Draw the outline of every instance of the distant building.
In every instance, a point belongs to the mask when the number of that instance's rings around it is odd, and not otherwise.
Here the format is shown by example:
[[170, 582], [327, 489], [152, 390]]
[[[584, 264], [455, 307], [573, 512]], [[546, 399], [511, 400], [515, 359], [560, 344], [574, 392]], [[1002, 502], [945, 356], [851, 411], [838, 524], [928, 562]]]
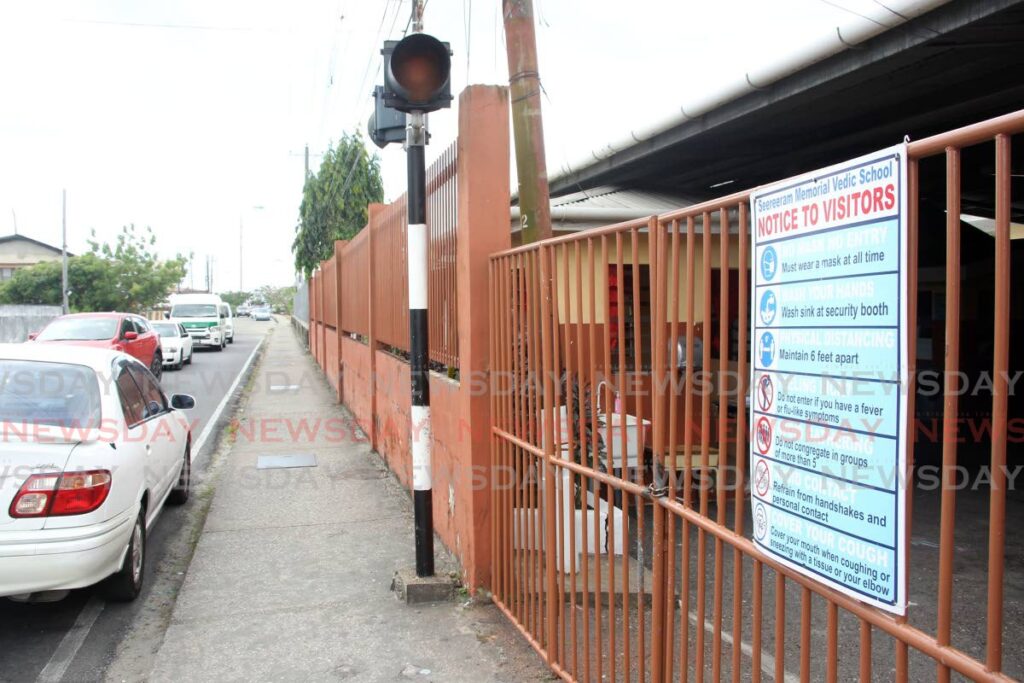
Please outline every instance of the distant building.
[[[0, 237], [0, 282], [10, 279], [16, 270], [43, 262], [52, 261], [57, 261], [61, 259], [61, 249], [23, 235], [13, 234]], [[73, 256], [69, 251], [68, 255]]]

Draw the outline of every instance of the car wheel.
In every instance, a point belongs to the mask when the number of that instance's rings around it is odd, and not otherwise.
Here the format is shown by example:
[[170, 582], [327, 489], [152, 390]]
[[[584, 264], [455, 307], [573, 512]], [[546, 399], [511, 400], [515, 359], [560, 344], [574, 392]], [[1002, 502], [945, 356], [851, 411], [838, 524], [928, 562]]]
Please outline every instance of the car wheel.
[[190, 495], [191, 479], [191, 463], [190, 442], [186, 446], [178, 481], [167, 498], [168, 503], [175, 505], [184, 505], [188, 500]]
[[221, 342], [216, 348], [215, 346], [215, 351], [220, 352], [224, 350], [225, 346], [223, 342]]
[[193, 355], [194, 351], [190, 351], [190, 352], [186, 361], [185, 362], [186, 365], [191, 365], [193, 360]]
[[105, 581], [101, 589], [107, 599], [115, 601], [126, 602], [134, 600], [139, 594], [143, 584], [145, 565], [145, 541], [146, 537], [145, 520], [145, 509], [141, 508], [133, 526], [125, 558], [120, 570]]
[[160, 380], [162, 374], [163, 366], [163, 361], [161, 353], [155, 353], [153, 359], [150, 369], [152, 373], [157, 380]]
[[227, 339], [229, 344], [233, 344], [234, 343], [234, 339], [233, 335]]

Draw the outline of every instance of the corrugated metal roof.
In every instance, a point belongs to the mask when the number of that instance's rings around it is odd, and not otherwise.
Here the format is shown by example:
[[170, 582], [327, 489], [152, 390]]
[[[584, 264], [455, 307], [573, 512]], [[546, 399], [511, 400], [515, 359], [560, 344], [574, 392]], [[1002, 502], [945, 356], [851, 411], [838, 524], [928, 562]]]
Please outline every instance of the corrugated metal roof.
[[574, 205], [582, 207], [599, 208], [634, 209], [643, 214], [658, 214], [695, 204], [690, 199], [661, 192], [646, 190], [620, 188], [612, 186], [603, 186], [551, 199], [551, 207]]

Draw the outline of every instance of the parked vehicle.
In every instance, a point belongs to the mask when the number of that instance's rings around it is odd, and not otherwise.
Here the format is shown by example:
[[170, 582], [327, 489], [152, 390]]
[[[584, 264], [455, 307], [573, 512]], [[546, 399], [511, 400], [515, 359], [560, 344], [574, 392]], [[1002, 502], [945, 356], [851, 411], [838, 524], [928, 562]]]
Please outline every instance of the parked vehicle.
[[69, 344], [111, 349], [124, 352], [138, 359], [159, 379], [162, 373], [163, 361], [159, 337], [148, 321], [137, 315], [112, 312], [108, 313], [86, 313], [65, 315], [55, 319], [39, 332], [30, 336], [31, 341], [42, 343]]
[[109, 349], [74, 349], [48, 344], [1, 344], [0, 349], [0, 426], [10, 438], [0, 441], [0, 596], [19, 600], [48, 601], [60, 598], [70, 590], [103, 582], [102, 589], [111, 600], [134, 600], [142, 587], [146, 557], [146, 537], [166, 503], [184, 504], [190, 493], [191, 436], [187, 417], [179, 411], [195, 407], [194, 398], [183, 394], [167, 397], [151, 372], [133, 357]]
[[227, 342], [229, 344], [234, 342], [234, 334], [232, 310], [230, 304], [223, 302], [220, 306], [222, 325], [224, 329]]
[[252, 310], [251, 315], [252, 319], [256, 321], [268, 321], [272, 320], [271, 310], [269, 306], [260, 306]]
[[159, 336], [160, 340], [164, 365], [177, 369], [181, 369], [183, 365], [192, 363], [193, 352], [194, 348], [192, 338], [181, 324], [169, 321], [165, 322], [153, 322], [152, 326]]
[[226, 345], [226, 340], [221, 309], [223, 302], [218, 295], [210, 294], [183, 294], [171, 296], [171, 309], [168, 317], [170, 321], [180, 323], [192, 337], [193, 345], [211, 347], [220, 352]]
[[236, 315], [239, 317], [245, 317], [249, 316], [250, 312], [250, 306], [246, 304], [240, 304], [236, 309]]

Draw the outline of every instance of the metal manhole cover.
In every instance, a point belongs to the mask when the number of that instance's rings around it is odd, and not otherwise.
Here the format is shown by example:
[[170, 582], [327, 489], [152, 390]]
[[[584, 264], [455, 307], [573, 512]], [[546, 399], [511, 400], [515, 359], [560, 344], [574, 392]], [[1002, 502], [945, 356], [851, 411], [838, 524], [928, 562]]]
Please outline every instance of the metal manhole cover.
[[317, 467], [317, 461], [315, 455], [311, 453], [300, 453], [296, 454], [268, 455], [262, 455], [258, 456], [257, 469], [263, 469], [295, 468], [304, 467]]

